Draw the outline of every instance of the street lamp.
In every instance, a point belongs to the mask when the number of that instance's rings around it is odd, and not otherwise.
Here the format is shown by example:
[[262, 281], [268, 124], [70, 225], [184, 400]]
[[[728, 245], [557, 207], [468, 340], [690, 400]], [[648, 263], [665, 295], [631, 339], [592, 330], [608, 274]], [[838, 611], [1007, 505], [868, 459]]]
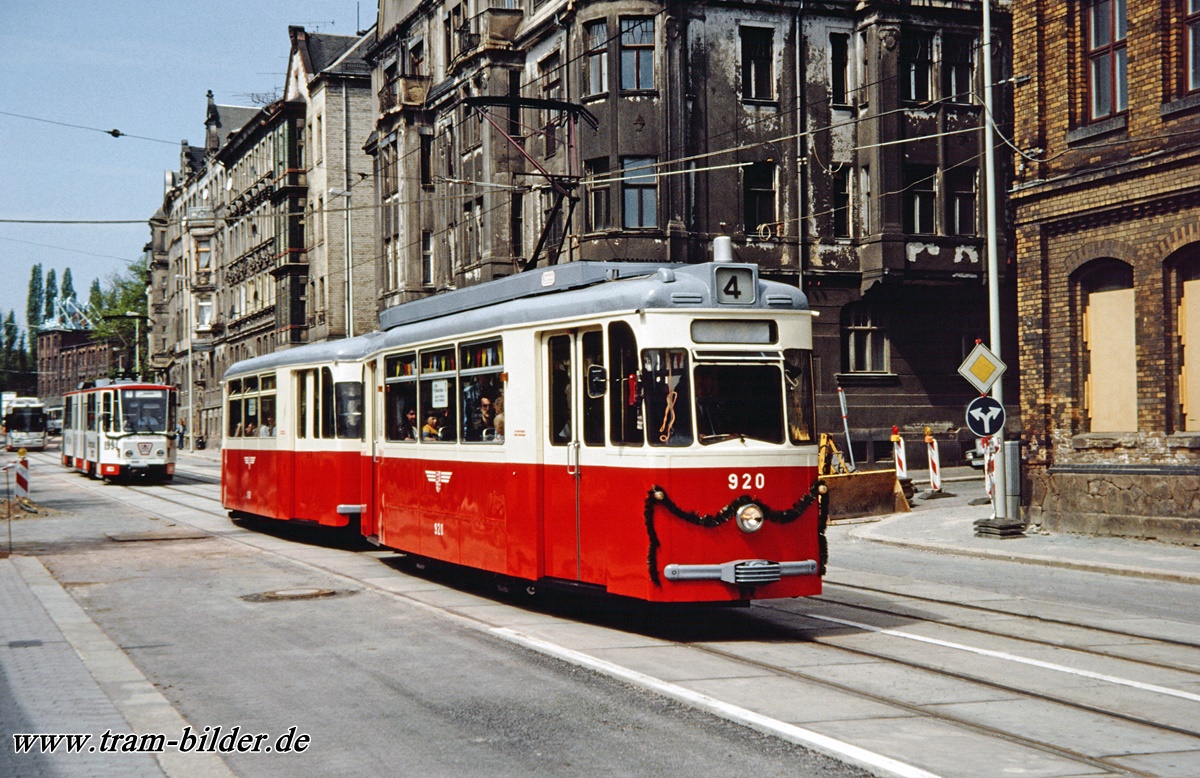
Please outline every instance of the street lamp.
[[328, 188], [328, 195], [345, 197], [344, 221], [345, 237], [344, 243], [345, 307], [345, 330], [347, 338], [354, 338], [353, 305], [352, 264], [352, 234], [350, 212], [351, 208], [352, 194], [349, 188], [345, 189]]

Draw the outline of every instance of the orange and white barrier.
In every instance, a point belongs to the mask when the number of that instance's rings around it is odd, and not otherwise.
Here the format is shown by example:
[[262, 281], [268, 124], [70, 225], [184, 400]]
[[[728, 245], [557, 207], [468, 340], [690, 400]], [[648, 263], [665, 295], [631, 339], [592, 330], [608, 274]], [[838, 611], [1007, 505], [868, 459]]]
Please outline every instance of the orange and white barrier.
[[905, 444], [897, 426], [893, 426], [892, 431], [891, 440], [893, 444], [893, 450], [896, 475], [897, 479], [903, 479], [908, 478]]
[[926, 426], [925, 433], [925, 441], [927, 448], [930, 478], [930, 487], [932, 492], [937, 493], [941, 492], [942, 486], [938, 448], [938, 444], [931, 434], [931, 429]]

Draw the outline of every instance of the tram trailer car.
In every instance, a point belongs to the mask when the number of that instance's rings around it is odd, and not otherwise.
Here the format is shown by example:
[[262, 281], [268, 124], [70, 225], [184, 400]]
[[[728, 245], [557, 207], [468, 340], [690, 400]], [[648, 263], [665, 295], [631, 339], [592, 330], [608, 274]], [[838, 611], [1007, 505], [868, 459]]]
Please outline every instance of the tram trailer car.
[[12, 452], [23, 448], [29, 450], [45, 450], [48, 419], [45, 406], [39, 399], [31, 397], [14, 397], [8, 404], [3, 416], [3, 422], [6, 434], [5, 441], [6, 450]]
[[110, 480], [139, 477], [160, 481], [172, 481], [176, 459], [176, 443], [173, 431], [176, 425], [177, 391], [172, 386], [123, 380], [100, 379], [82, 384], [80, 389], [64, 394], [62, 445], [62, 465], [90, 476]]
[[[383, 547], [526, 581], [569, 586], [657, 602], [733, 602], [819, 594], [823, 567], [825, 500], [817, 472], [811, 361], [811, 313], [800, 289], [759, 279], [756, 266], [722, 262], [683, 266], [577, 262], [407, 303], [383, 312], [383, 331], [333, 344], [315, 344], [236, 363], [224, 376], [226, 418], [223, 454], [223, 499], [232, 514], [346, 526], [357, 519], [361, 533]], [[262, 419], [275, 416], [274, 432], [261, 433]]]

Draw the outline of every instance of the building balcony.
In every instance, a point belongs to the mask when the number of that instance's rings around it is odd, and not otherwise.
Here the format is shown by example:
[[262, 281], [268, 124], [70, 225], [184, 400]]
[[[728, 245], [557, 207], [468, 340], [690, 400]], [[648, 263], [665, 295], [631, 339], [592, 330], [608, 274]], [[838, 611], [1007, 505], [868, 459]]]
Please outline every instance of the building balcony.
[[455, 70], [477, 54], [489, 50], [510, 50], [512, 46], [524, 16], [524, 11], [520, 9], [498, 8], [488, 8], [469, 20], [457, 29], [454, 41], [457, 47], [449, 69]]
[[432, 80], [431, 76], [403, 75], [388, 82], [378, 94], [381, 113], [396, 109], [413, 108], [420, 108], [426, 100]]

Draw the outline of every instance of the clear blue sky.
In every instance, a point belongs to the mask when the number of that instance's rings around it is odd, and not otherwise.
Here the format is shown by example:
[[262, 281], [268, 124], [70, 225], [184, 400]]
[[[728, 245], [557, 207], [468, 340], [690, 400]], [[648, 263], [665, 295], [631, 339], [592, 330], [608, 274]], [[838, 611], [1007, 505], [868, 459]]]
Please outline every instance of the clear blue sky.
[[[42, 0], [5, 0], [0, 3], [0, 205], [0, 220], [136, 220], [134, 224], [104, 225], [0, 224], [0, 318], [13, 311], [23, 328], [30, 269], [36, 263], [55, 270], [59, 280], [69, 266], [76, 291], [84, 298], [94, 278], [103, 280], [138, 258], [149, 238], [147, 221], [162, 203], [164, 172], [179, 169], [180, 140], [203, 145], [206, 92], [210, 88], [219, 104], [256, 106], [252, 95], [281, 91], [290, 46], [287, 29], [290, 24], [330, 34], [351, 35], [374, 24], [376, 3], [371, 0], [253, 0], [249, 2], [169, 0], [48, 1]], [[103, 132], [114, 128], [135, 137], [115, 138]]]

